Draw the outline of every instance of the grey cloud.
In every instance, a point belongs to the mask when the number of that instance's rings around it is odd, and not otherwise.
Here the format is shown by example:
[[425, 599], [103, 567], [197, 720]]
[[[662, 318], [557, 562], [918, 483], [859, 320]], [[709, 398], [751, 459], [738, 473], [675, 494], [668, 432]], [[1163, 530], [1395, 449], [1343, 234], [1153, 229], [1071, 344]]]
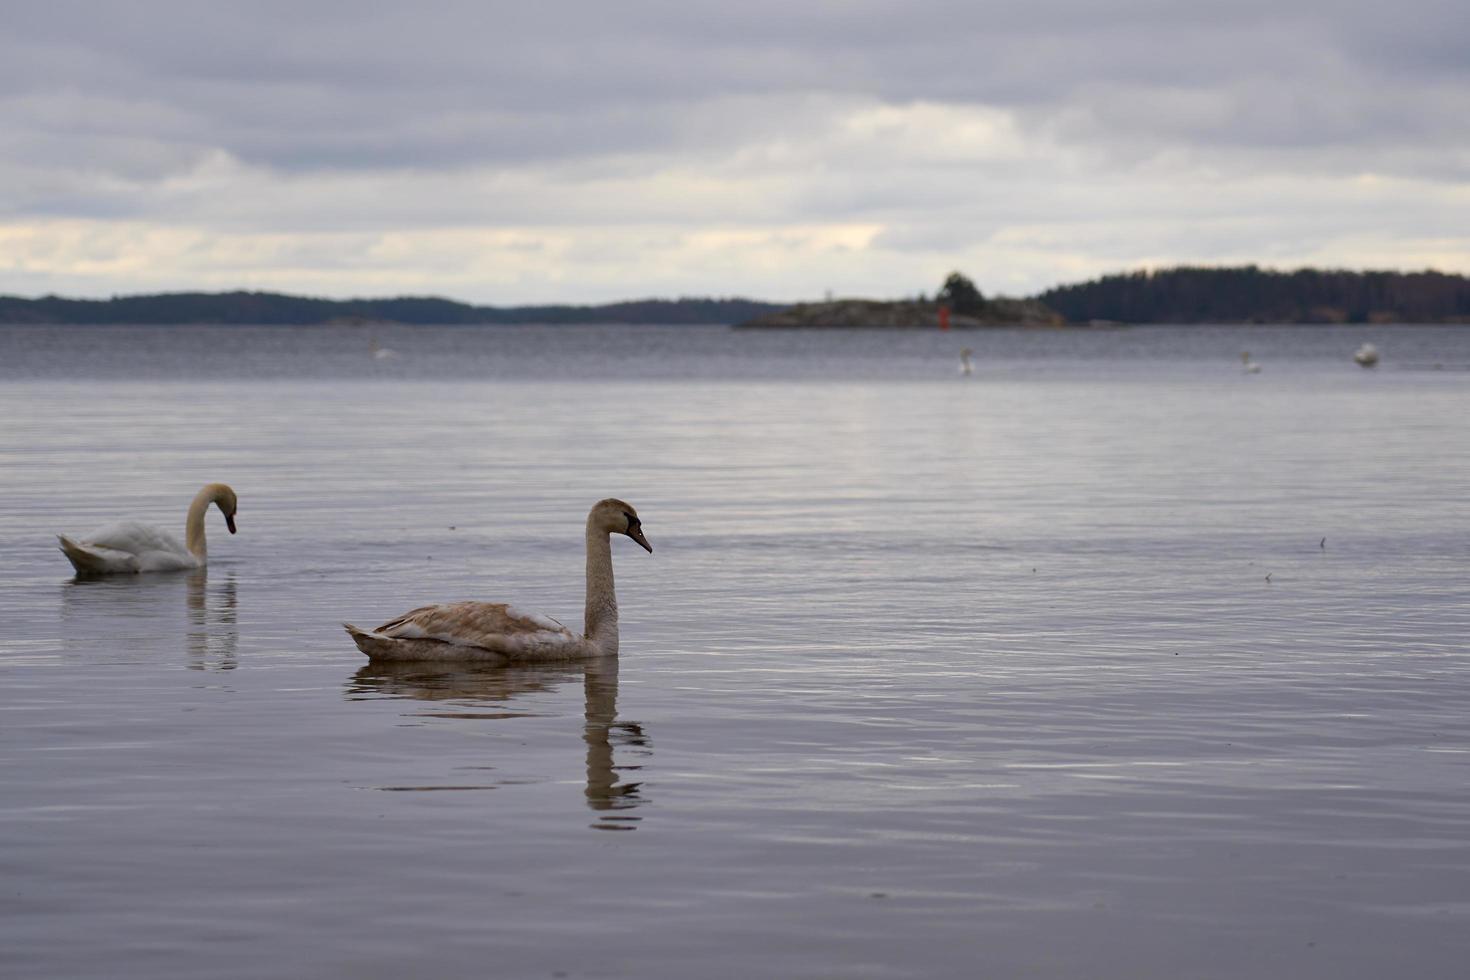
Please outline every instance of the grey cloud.
[[[373, 250], [380, 236], [403, 230], [524, 228], [561, 239], [561, 254], [590, 267], [619, 234], [667, 258], [699, 229], [764, 228], [777, 248], [795, 248], [780, 229], [816, 225], [877, 228], [869, 249], [904, 275], [963, 253], [992, 260], [1020, 247], [1036, 251], [1006, 275], [1040, 281], [1047, 248], [1079, 268], [1166, 254], [1192, 259], [1318, 249], [1370, 227], [1388, 242], [1431, 237], [1463, 241], [1451, 218], [1470, 173], [1470, 62], [1460, 52], [1468, 21], [1461, 2], [1411, 0], [1395, 7], [1358, 0], [1117, 0], [749, 1], [741, 4], [423, 2], [90, 2], [0, 3], [0, 216], [13, 223], [61, 217], [199, 230], [204, 236], [345, 236], [275, 245], [261, 268], [362, 272], [391, 272], [395, 261]], [[696, 289], [699, 267], [738, 281], [734, 246], [682, 270], [640, 272], [671, 288]], [[982, 138], [948, 147], [945, 129], [989, 114], [1006, 120], [992, 147]], [[893, 109], [903, 124], [855, 133], [854, 119]], [[1402, 187], [1364, 191], [1346, 179], [1372, 172]], [[5, 273], [0, 287], [53, 275], [39, 266]], [[201, 281], [228, 281], [230, 268], [197, 266]], [[449, 248], [432, 260], [442, 272], [459, 261]]]
[[[1042, 122], [1102, 92], [1133, 92], [1140, 111], [1107, 104], [1107, 123], [1166, 139], [1200, 134], [1152, 124], [1154, 107], [1174, 92], [1242, 92], [1256, 84], [1293, 95], [1305, 110], [1273, 127], [1241, 103], [1207, 134], [1216, 141], [1273, 144], [1300, 122], [1339, 118], [1329, 138], [1370, 144], [1383, 141], [1382, 113], [1359, 119], [1350, 112], [1327, 113], [1347, 71], [1400, 102], [1399, 127], [1448, 139], [1418, 101], [1425, 85], [1463, 82], [1468, 68], [1452, 49], [1466, 18], [1452, 3], [1419, 0], [1391, 14], [1366, 3], [1272, 3], [1072, 2], [798, 4], [763, 1], [738, 5], [429, 3], [425, 5], [156, 3], [28, 5], [0, 53], [23, 68], [2, 74], [8, 106], [60, 91], [104, 106], [127, 103], [146, 132], [184, 144], [221, 148], [245, 160], [288, 170], [513, 164], [523, 161], [681, 148], [679, 117], [697, 119], [724, 100], [777, 98], [804, 91], [899, 102], [920, 99], [1024, 108]], [[766, 132], [781, 132], [784, 118], [767, 118]], [[77, 119], [83, 131], [105, 127]]]

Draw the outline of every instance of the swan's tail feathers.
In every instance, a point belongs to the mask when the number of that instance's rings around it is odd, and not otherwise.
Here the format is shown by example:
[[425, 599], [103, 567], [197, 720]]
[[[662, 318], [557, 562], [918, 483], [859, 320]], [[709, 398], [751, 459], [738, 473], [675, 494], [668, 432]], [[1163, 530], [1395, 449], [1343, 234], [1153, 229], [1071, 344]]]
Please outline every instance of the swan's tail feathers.
[[101, 575], [113, 570], [113, 557], [117, 554], [107, 549], [93, 548], [75, 541], [64, 535], [58, 535], [60, 549], [70, 561], [78, 575]]
[[364, 631], [351, 624], [343, 623], [344, 628], [352, 638], [358, 649], [370, 658], [393, 654], [393, 640], [374, 633]]
[[501, 666], [512, 661], [504, 653], [489, 649], [455, 645], [432, 639], [392, 637], [376, 631], [364, 631], [351, 624], [342, 623], [360, 651], [374, 662], [395, 661], [411, 661], [435, 663], [446, 661], [469, 662]]

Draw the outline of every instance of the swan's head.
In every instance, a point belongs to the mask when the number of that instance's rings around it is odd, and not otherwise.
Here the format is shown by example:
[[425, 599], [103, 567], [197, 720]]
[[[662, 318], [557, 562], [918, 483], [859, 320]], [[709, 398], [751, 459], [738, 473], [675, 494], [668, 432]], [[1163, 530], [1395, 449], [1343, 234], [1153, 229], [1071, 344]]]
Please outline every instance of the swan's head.
[[209, 488], [213, 502], [217, 505], [225, 518], [228, 530], [232, 534], [236, 533], [235, 517], [237, 510], [237, 497], [232, 488], [224, 484], [212, 484]]
[[653, 549], [641, 530], [641, 522], [636, 511], [630, 504], [615, 498], [609, 498], [598, 502], [590, 511], [588, 521], [589, 527], [608, 534], [625, 534], [652, 554]]

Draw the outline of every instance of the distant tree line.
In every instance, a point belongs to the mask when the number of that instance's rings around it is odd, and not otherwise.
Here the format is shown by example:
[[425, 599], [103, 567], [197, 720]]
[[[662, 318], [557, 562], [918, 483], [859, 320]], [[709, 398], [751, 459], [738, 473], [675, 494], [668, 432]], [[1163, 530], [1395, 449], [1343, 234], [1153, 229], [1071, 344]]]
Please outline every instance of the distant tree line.
[[[957, 314], [1025, 320], [1004, 305], [1029, 304], [1049, 316], [1052, 310], [1070, 322], [1197, 323], [1470, 322], [1470, 277], [1433, 272], [1359, 272], [1307, 269], [1281, 273], [1249, 266], [1232, 268], [1186, 267], [1112, 275], [1087, 282], [1053, 288], [1027, 301], [987, 299], [967, 276], [952, 272], [934, 297]], [[179, 293], [114, 297], [107, 300], [0, 297], [0, 323], [171, 324], [209, 323], [305, 325], [339, 322], [393, 322], [409, 324], [618, 323], [667, 324], [740, 324], [791, 306], [737, 298], [650, 299], [598, 305], [478, 306], [435, 297], [331, 300], [263, 292]]]
[[1282, 273], [1249, 266], [1230, 268], [1186, 267], [1112, 275], [1088, 282], [1051, 289], [1035, 297], [1073, 322], [1100, 320], [1137, 323], [1259, 322], [1263, 323], [1470, 322], [1470, 278], [1430, 271], [1413, 273], [1369, 272], [1305, 269]]
[[107, 300], [79, 300], [50, 296], [34, 299], [0, 296], [0, 323], [141, 324], [260, 324], [305, 325], [339, 322], [393, 322], [409, 324], [628, 323], [655, 324], [731, 324], [779, 309], [784, 305], [734, 298], [647, 299], [599, 305], [477, 306], [434, 297], [408, 297], [338, 301], [263, 292], [234, 292], [220, 293], [177, 293], [114, 297]]

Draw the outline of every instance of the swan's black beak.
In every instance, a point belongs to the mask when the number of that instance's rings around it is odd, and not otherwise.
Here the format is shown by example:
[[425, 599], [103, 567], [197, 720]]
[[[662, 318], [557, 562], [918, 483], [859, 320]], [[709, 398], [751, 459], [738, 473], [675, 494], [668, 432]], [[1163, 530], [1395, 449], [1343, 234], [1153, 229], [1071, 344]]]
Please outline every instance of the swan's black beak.
[[646, 539], [639, 526], [633, 526], [626, 533], [629, 537], [650, 553], [653, 552], [652, 546]]
[[225, 518], [228, 530], [232, 534], [236, 534], [235, 514], [226, 514]]

